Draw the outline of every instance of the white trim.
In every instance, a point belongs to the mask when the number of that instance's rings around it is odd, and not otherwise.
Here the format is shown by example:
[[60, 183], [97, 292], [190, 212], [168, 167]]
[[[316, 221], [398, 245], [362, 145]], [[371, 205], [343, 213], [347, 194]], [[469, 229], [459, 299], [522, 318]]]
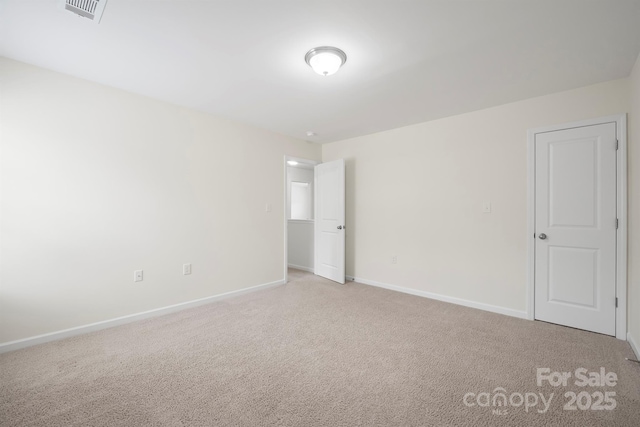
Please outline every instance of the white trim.
[[640, 347], [633, 338], [630, 332], [627, 335], [627, 340], [634, 353], [636, 357], [636, 359], [640, 360]]
[[382, 288], [408, 294], [427, 298], [454, 304], [505, 315], [518, 318], [527, 319], [527, 312], [473, 301], [463, 299], [424, 291], [387, 284], [367, 279], [350, 276], [346, 276], [347, 280], [363, 284]]
[[618, 307], [616, 311], [616, 337], [623, 340], [627, 338], [627, 261], [627, 240], [628, 236], [627, 215], [627, 181], [628, 177], [627, 172], [627, 118], [626, 114], [621, 114], [616, 121], [617, 137], [619, 143], [617, 157], [617, 164], [618, 168], [617, 173], [617, 216], [618, 220], [617, 241], [617, 263], [616, 286], [616, 296], [618, 299]]
[[617, 217], [619, 221], [617, 235], [616, 297], [618, 298], [618, 307], [616, 311], [616, 338], [623, 340], [627, 339], [627, 120], [626, 113], [621, 114], [586, 120], [531, 129], [527, 131], [527, 151], [528, 155], [527, 164], [527, 192], [527, 248], [528, 252], [527, 263], [527, 318], [533, 320], [535, 315], [534, 304], [535, 285], [534, 287], [535, 245], [534, 235], [535, 229], [535, 150], [534, 143], [536, 134], [566, 129], [609, 123], [616, 123], [617, 137], [619, 144], [617, 156]]
[[289, 220], [287, 210], [287, 205], [289, 201], [287, 197], [288, 196], [287, 192], [288, 188], [287, 184], [287, 180], [289, 177], [289, 173], [287, 170], [287, 161], [290, 157], [285, 155], [283, 164], [284, 172], [284, 205], [282, 209], [284, 221], [284, 255], [283, 253], [284, 260], [283, 277], [284, 283], [289, 283]]
[[527, 228], [527, 290], [526, 299], [527, 319], [531, 320], [535, 320], [534, 304], [535, 298], [535, 240], [534, 236], [535, 230], [535, 139], [535, 132], [530, 129], [527, 133]]
[[283, 200], [284, 206], [283, 205], [284, 236], [284, 250], [283, 259], [284, 257], [283, 277], [284, 283], [288, 283], [288, 215], [287, 211], [288, 203], [288, 170], [287, 170], [289, 157], [285, 155], [283, 161], [284, 194]]
[[147, 311], [89, 324], [18, 340], [2, 343], [0, 345], [0, 353], [8, 352], [35, 345], [109, 328], [149, 318], [167, 314], [207, 304], [221, 300], [273, 287], [284, 284], [284, 279], [272, 282], [212, 296]]
[[294, 269], [300, 270], [312, 273], [314, 273], [314, 269], [311, 267], [306, 267], [292, 264], [288, 264], [288, 267]]

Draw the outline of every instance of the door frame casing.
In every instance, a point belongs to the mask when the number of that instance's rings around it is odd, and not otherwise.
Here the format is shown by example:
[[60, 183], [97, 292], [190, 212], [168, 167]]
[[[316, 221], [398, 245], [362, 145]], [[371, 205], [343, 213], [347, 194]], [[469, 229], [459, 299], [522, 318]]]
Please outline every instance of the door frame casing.
[[616, 310], [616, 338], [626, 341], [627, 327], [627, 117], [625, 113], [615, 115], [530, 129], [527, 132], [527, 293], [527, 317], [531, 320], [535, 320], [535, 235], [535, 138], [537, 134], [587, 126], [609, 123], [616, 123], [616, 137], [618, 141], [618, 148], [616, 158], [616, 178], [617, 192], [616, 196], [618, 227], [616, 237], [616, 296], [618, 300], [618, 306]]
[[[287, 201], [288, 179], [288, 161], [295, 161], [312, 165], [316, 165], [322, 163], [319, 161], [285, 155], [283, 163], [284, 171], [284, 210], [283, 208], [284, 216], [284, 259], [283, 278], [285, 285], [288, 281], [288, 218], [287, 207], [288, 199]], [[315, 185], [314, 187], [314, 195], [315, 193]]]

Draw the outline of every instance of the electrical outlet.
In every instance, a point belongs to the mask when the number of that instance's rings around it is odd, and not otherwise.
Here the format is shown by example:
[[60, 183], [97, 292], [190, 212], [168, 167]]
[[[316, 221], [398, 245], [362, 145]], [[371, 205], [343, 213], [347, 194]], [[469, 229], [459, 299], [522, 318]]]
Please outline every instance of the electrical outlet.
[[272, 210], [272, 205], [268, 203], [267, 203], [265, 207], [265, 211], [267, 212], [271, 212]]
[[391, 257], [391, 263], [393, 264], [397, 264], [397, 256], [395, 255]]
[[138, 270], [134, 271], [134, 282], [138, 282], [143, 281], [143, 270]]
[[485, 213], [491, 213], [491, 202], [487, 201], [484, 201], [482, 207], [482, 212]]
[[183, 264], [183, 275], [190, 275], [191, 273], [191, 264]]

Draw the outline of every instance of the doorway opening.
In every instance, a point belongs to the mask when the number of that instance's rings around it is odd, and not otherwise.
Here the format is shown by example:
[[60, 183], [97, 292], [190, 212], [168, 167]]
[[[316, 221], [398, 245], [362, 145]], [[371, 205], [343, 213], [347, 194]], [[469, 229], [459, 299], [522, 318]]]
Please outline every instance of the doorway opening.
[[315, 225], [314, 212], [314, 197], [315, 193], [314, 168], [319, 162], [289, 156], [285, 156], [284, 161], [285, 175], [285, 191], [284, 240], [285, 244], [284, 257], [284, 281], [288, 283], [288, 269], [291, 268], [314, 273], [314, 229]]

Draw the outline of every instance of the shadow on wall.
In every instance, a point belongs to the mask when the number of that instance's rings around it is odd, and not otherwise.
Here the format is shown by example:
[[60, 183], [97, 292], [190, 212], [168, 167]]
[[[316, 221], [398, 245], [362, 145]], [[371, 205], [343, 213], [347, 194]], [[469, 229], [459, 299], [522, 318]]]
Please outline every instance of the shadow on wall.
[[355, 191], [356, 185], [356, 178], [357, 160], [354, 158], [345, 158], [345, 195], [346, 201], [345, 205], [346, 213], [346, 246], [345, 250], [346, 276], [356, 276], [355, 244], [357, 232], [357, 225], [356, 221], [358, 201], [358, 196]]

